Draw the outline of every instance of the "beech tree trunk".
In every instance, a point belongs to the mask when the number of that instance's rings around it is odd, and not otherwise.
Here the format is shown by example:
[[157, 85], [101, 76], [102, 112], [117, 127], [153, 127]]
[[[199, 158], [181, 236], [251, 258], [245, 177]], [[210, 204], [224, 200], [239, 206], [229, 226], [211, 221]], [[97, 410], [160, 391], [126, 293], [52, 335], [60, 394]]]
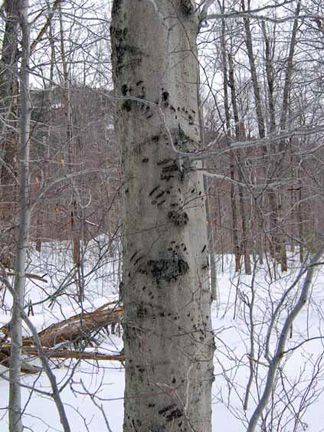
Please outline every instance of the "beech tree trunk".
[[118, 98], [116, 126], [124, 178], [123, 204], [123, 299], [125, 308], [124, 333], [126, 379], [124, 431], [148, 432], [177, 431], [211, 431], [211, 386], [213, 378], [213, 343], [210, 318], [210, 291], [208, 273], [208, 248], [202, 175], [196, 170], [199, 166], [183, 154], [200, 148], [199, 114], [197, 97], [198, 71], [196, 40], [198, 23], [193, 0], [115, 0], [113, 4], [111, 34], [115, 93]]

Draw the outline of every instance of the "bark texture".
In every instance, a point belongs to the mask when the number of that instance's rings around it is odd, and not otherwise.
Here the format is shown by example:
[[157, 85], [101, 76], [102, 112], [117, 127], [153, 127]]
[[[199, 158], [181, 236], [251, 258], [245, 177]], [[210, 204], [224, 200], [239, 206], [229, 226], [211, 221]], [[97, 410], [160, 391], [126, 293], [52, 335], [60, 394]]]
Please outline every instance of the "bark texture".
[[124, 431], [150, 432], [179, 431], [211, 431], [211, 396], [213, 345], [210, 320], [210, 293], [208, 277], [208, 250], [205, 207], [202, 176], [195, 170], [196, 166], [178, 152], [194, 152], [200, 145], [199, 115], [197, 98], [198, 66], [196, 52], [196, 38], [198, 26], [194, 2], [189, 0], [114, 0], [111, 32], [112, 40], [115, 93], [119, 98], [116, 125], [124, 177], [123, 208], [123, 263], [124, 338], [126, 362], [126, 378]]

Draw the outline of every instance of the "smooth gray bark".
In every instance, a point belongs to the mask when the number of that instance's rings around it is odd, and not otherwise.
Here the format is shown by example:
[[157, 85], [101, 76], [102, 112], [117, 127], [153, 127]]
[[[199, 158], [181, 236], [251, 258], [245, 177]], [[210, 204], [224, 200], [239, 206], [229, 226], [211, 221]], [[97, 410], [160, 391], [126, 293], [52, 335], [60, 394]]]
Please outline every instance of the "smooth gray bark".
[[124, 332], [126, 378], [124, 431], [150, 432], [175, 431], [211, 431], [211, 386], [213, 378], [213, 343], [210, 318], [210, 292], [208, 272], [208, 247], [203, 177], [196, 169], [201, 162], [191, 162], [178, 156], [177, 151], [194, 151], [200, 147], [199, 113], [197, 96], [198, 72], [196, 41], [198, 21], [193, 0], [114, 0], [111, 29], [115, 94], [119, 97], [116, 126], [124, 179], [123, 202], [123, 299], [125, 307]]
[[22, 432], [23, 429], [21, 416], [22, 414], [20, 379], [22, 347], [22, 321], [21, 310], [23, 310], [25, 285], [26, 275], [25, 277], [26, 254], [28, 243], [28, 237], [30, 225], [30, 217], [31, 213], [29, 199], [29, 189], [28, 185], [29, 175], [30, 122], [31, 110], [29, 96], [29, 59], [30, 33], [28, 21], [28, 0], [21, 0], [19, 4], [19, 21], [22, 37], [22, 55], [20, 77], [20, 174], [19, 178], [20, 182], [19, 201], [19, 227], [16, 257], [14, 291], [11, 324], [11, 349], [9, 379], [10, 379], [9, 396], [9, 432]]

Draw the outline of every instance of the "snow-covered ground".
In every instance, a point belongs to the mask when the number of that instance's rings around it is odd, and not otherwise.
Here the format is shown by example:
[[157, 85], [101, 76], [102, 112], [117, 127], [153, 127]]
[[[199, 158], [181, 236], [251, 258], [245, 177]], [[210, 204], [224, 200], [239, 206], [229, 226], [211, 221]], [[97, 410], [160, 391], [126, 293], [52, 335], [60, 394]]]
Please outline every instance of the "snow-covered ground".
[[[303, 279], [285, 295], [296, 279], [300, 265], [291, 254], [290, 271], [284, 275], [274, 271], [272, 263], [261, 266], [255, 263], [253, 276], [234, 274], [233, 257], [227, 256], [218, 258], [218, 300], [213, 305], [212, 318], [216, 344], [215, 361], [215, 380], [213, 392], [213, 430], [225, 432], [243, 432], [261, 395], [268, 367], [265, 351], [270, 322], [273, 325], [269, 342], [269, 356], [273, 354], [283, 321], [291, 309], [299, 293]], [[287, 346], [288, 351], [281, 363], [275, 389], [265, 414], [263, 431], [300, 431], [308, 429], [313, 432], [324, 430], [324, 415], [322, 394], [324, 374], [324, 350], [322, 336], [324, 304], [324, 271], [319, 268], [313, 281], [310, 299], [290, 330]], [[105, 239], [100, 239], [99, 243], [91, 245], [91, 252], [86, 252], [83, 273], [86, 298], [81, 307], [78, 301], [77, 290], [78, 282], [70, 259], [71, 253], [66, 244], [44, 244], [40, 255], [34, 251], [30, 255], [29, 273], [45, 275], [46, 283], [30, 279], [28, 283], [26, 297], [36, 303], [31, 320], [39, 330], [84, 310], [90, 311], [109, 301], [117, 299], [119, 279], [119, 270], [117, 257], [105, 250]], [[122, 431], [124, 378], [123, 366], [119, 362], [69, 361], [54, 360], [54, 371], [73, 431], [118, 432]], [[47, 394], [51, 391], [47, 378], [42, 375], [23, 375], [23, 395], [25, 407], [23, 422], [27, 430], [34, 432], [62, 431], [54, 402]], [[0, 381], [0, 432], [7, 432], [7, 401], [8, 390], [7, 371], [2, 367]], [[100, 350], [109, 353], [117, 353], [122, 347], [122, 338], [110, 334], [100, 346]], [[0, 316], [0, 326], [9, 320], [9, 314], [4, 311], [10, 307], [10, 295], [0, 292], [1, 311]], [[273, 320], [275, 309], [282, 299], [282, 304], [277, 317]], [[250, 391], [246, 391], [251, 380]]]

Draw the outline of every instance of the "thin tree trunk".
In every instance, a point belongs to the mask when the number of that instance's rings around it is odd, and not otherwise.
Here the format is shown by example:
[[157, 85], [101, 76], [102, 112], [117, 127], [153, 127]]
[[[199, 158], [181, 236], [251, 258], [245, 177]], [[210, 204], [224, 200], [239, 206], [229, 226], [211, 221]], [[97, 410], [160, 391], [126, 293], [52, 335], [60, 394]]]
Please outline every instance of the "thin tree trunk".
[[[255, 104], [259, 137], [264, 139], [265, 135], [265, 124], [262, 106], [262, 101], [255, 60], [253, 49], [253, 42], [249, 19], [244, 17], [244, 24], [246, 43], [248, 54], [252, 84]], [[262, 210], [262, 196], [260, 199], [255, 202], [256, 213], [258, 220], [259, 242], [258, 252], [260, 256], [260, 261], [263, 261], [263, 252], [266, 251], [265, 236], [263, 235], [264, 229], [264, 220]], [[264, 161], [265, 163], [268, 156], [267, 148], [265, 146], [261, 150]], [[246, 11], [245, 0], [241, 0], [242, 10]], [[273, 211], [273, 204], [270, 198], [270, 203], [271, 211]], [[250, 5], [250, 1], [248, 0], [248, 8]], [[264, 168], [264, 172], [266, 173], [266, 168]]]
[[[266, 133], [265, 128], [265, 123], [262, 105], [261, 91], [258, 79], [257, 71], [253, 49], [253, 45], [252, 36], [250, 25], [250, 18], [243, 18], [246, 40], [246, 45], [248, 53], [252, 83], [253, 87], [257, 120], [258, 129], [260, 139], [264, 138]], [[241, 0], [242, 10], [246, 12], [245, 1]]]
[[123, 205], [123, 274], [125, 315], [124, 320], [125, 371], [126, 375], [124, 431], [146, 432], [151, 431], [186, 431], [211, 432], [211, 386], [213, 378], [213, 343], [210, 318], [210, 292], [208, 272], [208, 247], [205, 204], [202, 174], [195, 170], [202, 164], [191, 162], [176, 152], [190, 152], [200, 147], [199, 113], [197, 96], [198, 70], [196, 39], [198, 24], [194, 2], [190, 0], [147, 2], [140, 0], [115, 0], [113, 4], [111, 30], [115, 94], [119, 99], [116, 120], [117, 137], [121, 150], [122, 168], [124, 176]]
[[274, 46], [271, 50], [271, 43], [269, 37], [267, 33], [266, 26], [265, 22], [263, 20], [262, 25], [262, 29], [264, 37], [265, 45], [265, 60], [267, 84], [268, 94], [269, 115], [269, 119], [270, 127], [269, 126], [270, 133], [275, 133], [276, 129], [275, 105], [274, 86], [273, 56]]
[[[74, 141], [71, 96], [71, 89], [69, 73], [65, 50], [63, 16], [61, 2], [58, 6], [60, 23], [60, 47], [63, 70], [63, 95], [65, 108], [66, 124], [66, 133], [68, 152], [68, 164], [70, 172], [72, 173], [75, 154], [75, 145]], [[77, 198], [75, 195], [75, 191], [73, 186], [71, 201], [70, 223], [72, 231], [72, 250], [73, 262], [76, 267], [75, 277], [78, 290], [78, 297], [81, 303], [84, 299], [83, 285], [80, 276], [80, 267], [81, 263], [80, 261], [81, 253], [78, 217], [78, 207]]]
[[[263, 20], [262, 27], [265, 44], [266, 70], [266, 74], [268, 95], [270, 133], [276, 133], [275, 105], [274, 100], [274, 82], [273, 59], [273, 49], [272, 51], [269, 37], [267, 33], [265, 22]], [[279, 234], [277, 233], [278, 229], [277, 225], [279, 218], [278, 210], [279, 212], [278, 200], [281, 198], [271, 189], [268, 194], [271, 209], [270, 222], [270, 226], [272, 234], [271, 247], [271, 252], [274, 258], [278, 259], [281, 263], [283, 271], [285, 267], [284, 263], [286, 260], [284, 259], [285, 253], [281, 253], [282, 246], [280, 244]], [[275, 153], [278, 151], [275, 145], [271, 150]]]
[[3, 121], [1, 122], [0, 159], [0, 180], [1, 192], [0, 199], [1, 203], [0, 208], [1, 231], [0, 242], [0, 261], [10, 268], [14, 266], [13, 252], [15, 246], [14, 230], [12, 229], [15, 224], [17, 198], [16, 194], [17, 190], [17, 165], [19, 149], [17, 127], [18, 105], [18, 62], [19, 58], [18, 43], [18, 16], [19, 4], [18, 0], [9, 0], [4, 3], [5, 19], [5, 28], [2, 45], [1, 59], [0, 101]]
[[[296, 47], [299, 22], [299, 17], [301, 5], [301, 1], [299, 0], [296, 7], [295, 16], [291, 37], [289, 49], [289, 53], [287, 62], [287, 66], [285, 76], [285, 82], [283, 91], [282, 110], [281, 109], [280, 127], [281, 131], [285, 130], [287, 122], [288, 114], [289, 103], [289, 99], [291, 91], [293, 70], [293, 61]], [[282, 271], [287, 271], [288, 267], [287, 260], [287, 256], [285, 244], [285, 236], [282, 234], [278, 234], [279, 242], [279, 252], [281, 260]], [[284, 156], [287, 152], [286, 147], [288, 144], [284, 141], [279, 142], [279, 152], [282, 166], [280, 168], [279, 173], [279, 177], [281, 177], [285, 170], [284, 162], [285, 158]], [[281, 207], [280, 205], [278, 217], [281, 218]], [[282, 193], [280, 197], [279, 196], [280, 201], [283, 201]]]
[[233, 152], [229, 152], [230, 168], [230, 176], [233, 181], [231, 182], [230, 189], [231, 204], [232, 212], [232, 234], [234, 247], [235, 263], [235, 272], [239, 272], [241, 268], [241, 250], [239, 242], [238, 221], [238, 212], [236, 199], [235, 182], [235, 160]]
[[[303, 263], [304, 261], [304, 229], [303, 212], [303, 208], [302, 199], [303, 201], [302, 187], [300, 186], [298, 193], [298, 207], [297, 211], [298, 229], [300, 245], [300, 262]], [[298, 178], [300, 181], [300, 176], [299, 169], [298, 170]]]
[[301, 1], [299, 0], [296, 7], [295, 16], [291, 37], [289, 49], [289, 53], [287, 61], [287, 66], [285, 76], [285, 82], [283, 92], [282, 108], [281, 112], [280, 125], [280, 129], [283, 130], [286, 128], [289, 104], [289, 100], [291, 89], [292, 83], [293, 65], [293, 61], [296, 47], [299, 22], [299, 17], [301, 5]]
[[[229, 155], [230, 177], [231, 178], [230, 187], [231, 206], [232, 214], [232, 236], [235, 260], [235, 271], [239, 272], [241, 268], [241, 250], [239, 240], [238, 213], [235, 185], [235, 159], [234, 152], [230, 150]], [[226, 125], [226, 140], [228, 147], [230, 144], [229, 140], [231, 135], [231, 130], [230, 123], [231, 119], [229, 106], [228, 85], [228, 74], [226, 46], [226, 34], [225, 19], [222, 19], [221, 52], [222, 50], [223, 78], [224, 106]], [[224, 11], [224, 2], [221, 9]]]
[[18, 72], [18, 61], [19, 57], [18, 50], [18, 20], [19, 0], [9, 0], [4, 3], [5, 17], [5, 28], [2, 46], [1, 65], [1, 75], [0, 88], [1, 102], [4, 106], [4, 121], [1, 125], [2, 138], [1, 147], [3, 154], [1, 154], [4, 163], [0, 163], [1, 173], [1, 183], [8, 185], [9, 183], [14, 184], [15, 180], [12, 174], [17, 167], [14, 161], [18, 154], [17, 137], [17, 133], [16, 129], [17, 123]]
[[[212, 301], [217, 301], [217, 275], [216, 262], [215, 249], [214, 232], [214, 228], [212, 224], [211, 204], [212, 200], [211, 201], [210, 191], [211, 185], [208, 177], [204, 175], [204, 179], [205, 203], [206, 210], [207, 228], [208, 247], [209, 255], [210, 277], [211, 293], [211, 297]], [[203, 149], [205, 146], [204, 128], [203, 113], [200, 94], [200, 82], [197, 87], [197, 96], [199, 112], [199, 123], [201, 138], [201, 142]]]
[[24, 304], [26, 254], [28, 245], [28, 239], [30, 224], [31, 209], [29, 199], [29, 160], [30, 138], [30, 118], [31, 112], [29, 90], [29, 55], [30, 39], [28, 19], [28, 0], [21, 0], [19, 7], [19, 19], [22, 35], [22, 53], [20, 77], [20, 165], [19, 218], [19, 227], [16, 260], [14, 289], [15, 293], [13, 301], [11, 324], [11, 354], [9, 378], [10, 379], [9, 394], [9, 432], [22, 432], [23, 428], [22, 423], [22, 414], [21, 397], [20, 380], [22, 345], [22, 318], [21, 314]]
[[[253, 41], [249, 18], [243, 18], [244, 24], [247, 49], [254, 95], [255, 105], [259, 136], [262, 140], [266, 136], [265, 121], [262, 105], [261, 91], [258, 79], [256, 64], [253, 49]], [[271, 233], [270, 240], [270, 251], [273, 257], [275, 257], [276, 246], [278, 242], [277, 241], [276, 232], [277, 228], [276, 226], [278, 219], [277, 208], [277, 199], [275, 191], [272, 188], [267, 191], [270, 209], [270, 229]], [[261, 147], [264, 160], [269, 159], [268, 150], [266, 146]], [[245, 0], [241, 0], [242, 9], [246, 12]], [[264, 228], [262, 218], [259, 222], [260, 231]], [[250, 0], [248, 0], [248, 11], [250, 8]], [[267, 172], [266, 168], [264, 168], [264, 174], [268, 173]], [[261, 212], [258, 212], [261, 219], [262, 217]], [[260, 203], [256, 203], [257, 207], [259, 207]]]
[[[247, 231], [247, 219], [244, 201], [244, 190], [242, 184], [244, 183], [244, 179], [242, 171], [242, 159], [238, 151], [237, 154], [236, 159], [238, 166], [239, 188], [239, 199], [241, 215], [242, 231], [241, 249], [241, 253], [244, 257], [245, 270], [246, 274], [251, 275], [251, 265], [250, 256], [247, 249], [247, 240], [248, 236]], [[239, 112], [237, 104], [237, 98], [236, 85], [235, 81], [233, 60], [231, 55], [229, 53], [229, 79], [231, 91], [231, 97], [233, 113], [235, 124], [235, 133], [237, 141], [243, 141], [245, 138], [245, 131], [244, 126], [239, 117]]]
[[210, 267], [210, 275], [211, 291], [211, 295], [212, 301], [217, 301], [217, 278], [216, 261], [215, 252], [214, 233], [214, 229], [212, 224], [211, 209], [210, 202], [211, 204], [210, 193], [210, 188], [209, 179], [204, 175], [204, 188], [206, 196], [206, 208], [207, 228], [208, 244]]

